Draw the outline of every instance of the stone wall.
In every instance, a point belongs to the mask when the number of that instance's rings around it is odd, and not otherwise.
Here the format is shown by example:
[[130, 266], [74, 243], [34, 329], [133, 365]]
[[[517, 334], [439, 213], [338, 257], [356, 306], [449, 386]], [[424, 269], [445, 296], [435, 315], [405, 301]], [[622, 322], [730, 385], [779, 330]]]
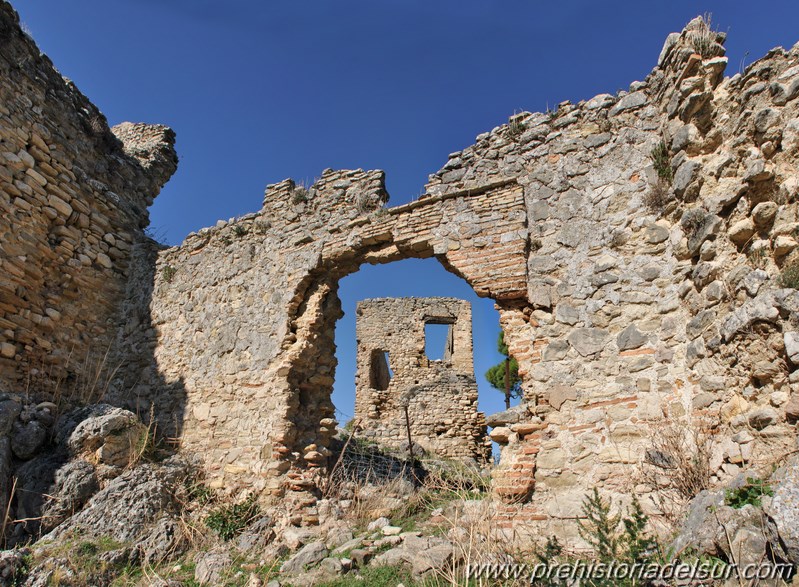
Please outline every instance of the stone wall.
[[127, 368], [119, 373], [110, 397], [141, 413], [153, 406], [164, 428], [180, 438], [182, 448], [204, 456], [211, 484], [217, 487], [266, 489], [277, 498], [289, 490], [312, 489], [315, 472], [328, 463], [330, 437], [335, 433], [334, 409], [330, 399], [335, 369], [334, 328], [342, 310], [336, 293], [338, 281], [364, 263], [385, 263], [404, 258], [437, 257], [449, 270], [466, 279], [478, 293], [511, 303], [526, 296], [527, 220], [522, 190], [514, 181], [495, 182], [479, 189], [426, 198], [395, 208], [383, 208], [387, 199], [381, 171], [325, 171], [311, 189], [301, 188], [288, 180], [268, 187], [262, 211], [191, 234], [182, 245], [162, 252], [142, 250], [135, 270], [155, 283], [152, 289], [131, 287], [125, 310], [133, 322], [122, 332], [119, 348], [137, 351], [126, 355]]
[[0, 381], [15, 383], [29, 375], [37, 352], [64, 366], [63, 354], [103, 343], [118, 308], [126, 318], [112, 355], [123, 365], [108, 394], [117, 403], [153, 412], [184, 450], [201, 453], [214, 486], [260, 490], [307, 505], [298, 524], [315, 522], [312, 493], [336, 425], [330, 397], [335, 367], [333, 333], [340, 311], [337, 282], [363, 264], [432, 257], [497, 303], [510, 352], [518, 359], [525, 399], [521, 407], [495, 417], [492, 436], [504, 445], [493, 488], [506, 503], [501, 524], [537, 521], [534, 532], [554, 532], [572, 540], [582, 497], [592, 487], [623, 501], [637, 493], [649, 514], [664, 513], [674, 482], [676, 456], [662, 441], [672, 438], [683, 455], [707, 445], [711, 484], [725, 482], [744, 465], [767, 465], [795, 447], [799, 412], [799, 253], [797, 249], [799, 172], [799, 47], [776, 49], [735, 76], [725, 79], [724, 39], [699, 19], [669, 37], [651, 75], [616, 95], [605, 94], [543, 114], [522, 113], [477, 139], [430, 178], [426, 195], [411, 203], [388, 209], [382, 171], [326, 171], [314, 186], [302, 189], [289, 180], [269, 187], [261, 211], [190, 235], [182, 245], [163, 251], [134, 237], [146, 222], [145, 208], [175, 166], [170, 133], [161, 127], [125, 126], [110, 134], [100, 113], [58, 75], [20, 31], [6, 3], [1, 4], [2, 71], [0, 197], [4, 273], [0, 279]]
[[327, 464], [329, 438], [335, 427], [330, 396], [335, 366], [333, 331], [341, 311], [336, 292], [338, 280], [363, 264], [433, 256], [498, 305], [507, 344], [519, 363], [525, 397], [522, 407], [494, 418], [493, 437], [504, 445], [493, 488], [506, 503], [501, 523], [535, 522], [572, 540], [583, 494], [592, 487], [623, 501], [637, 493], [649, 514], [661, 514], [675, 474], [661, 441], [670, 437], [689, 455], [698, 437], [710, 452], [711, 483], [724, 482], [744, 464], [767, 463], [795, 447], [797, 407], [797, 292], [788, 286], [796, 253], [799, 49], [776, 50], [735, 77], [724, 79], [723, 39], [699, 20], [669, 38], [652, 74], [617, 95], [606, 94], [544, 114], [520, 113], [452, 157], [431, 179], [425, 197], [404, 206], [387, 208], [381, 172], [327, 171], [311, 189], [297, 188], [290, 180], [269, 187], [262, 211], [189, 236], [183, 245], [157, 254], [153, 294], [137, 292], [128, 303], [154, 327], [130, 329], [123, 346], [143, 350], [124, 389], [136, 388], [125, 400], [174, 419], [183, 448], [203, 454], [216, 486], [267, 488], [274, 496], [303, 495], [314, 487], [314, 472]]
[[111, 372], [114, 368], [103, 360], [112, 345], [128, 275], [128, 265], [132, 248], [148, 222], [147, 208], [177, 167], [173, 133], [167, 127], [126, 123], [109, 130], [105, 117], [68, 80], [64, 79], [19, 27], [18, 17], [9, 4], [0, 0], [0, 256], [0, 390], [35, 393], [47, 396], [71, 394], [85, 401], [101, 393], [104, 376], [95, 384], [97, 371]]
[[[356, 308], [357, 369], [356, 373], [354, 422], [358, 435], [389, 446], [404, 447], [408, 446], [405, 410], [407, 405], [412, 440], [430, 453], [447, 458], [465, 458], [483, 462], [490, 456], [490, 443], [487, 439], [484, 415], [477, 410], [478, 395], [473, 362], [471, 306], [468, 302], [451, 298], [383, 298], [359, 301]], [[426, 355], [426, 324], [446, 324], [448, 333], [442, 359], [434, 360]]]

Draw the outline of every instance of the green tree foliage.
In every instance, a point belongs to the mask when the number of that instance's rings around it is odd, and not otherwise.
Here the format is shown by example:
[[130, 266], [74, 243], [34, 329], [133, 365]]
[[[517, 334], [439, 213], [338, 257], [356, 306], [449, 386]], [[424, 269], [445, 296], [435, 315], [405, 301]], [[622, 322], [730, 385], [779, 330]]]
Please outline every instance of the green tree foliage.
[[[485, 376], [488, 382], [496, 389], [506, 394], [506, 407], [509, 407], [510, 398], [521, 398], [521, 381], [518, 374], [518, 364], [515, 358], [509, 356], [508, 348], [504, 341], [504, 332], [500, 331], [497, 341], [497, 348], [498, 352], [508, 358], [500, 363], [491, 367], [486, 371]], [[506, 387], [506, 373], [508, 370], [510, 374], [510, 382], [509, 391]], [[508, 360], [509, 366], [505, 365]]]
[[[582, 507], [583, 519], [578, 521], [578, 533], [592, 548], [598, 560], [605, 563], [613, 561], [630, 565], [647, 563], [657, 559], [660, 555], [658, 544], [652, 535], [647, 532], [648, 518], [642, 509], [639, 500], [634, 496], [626, 517], [620, 515], [611, 515], [611, 505], [601, 498], [597, 489], [593, 487], [593, 492], [587, 495]], [[597, 579], [586, 583], [594, 587], [637, 587], [647, 582], [636, 576], [631, 576], [623, 579]]]

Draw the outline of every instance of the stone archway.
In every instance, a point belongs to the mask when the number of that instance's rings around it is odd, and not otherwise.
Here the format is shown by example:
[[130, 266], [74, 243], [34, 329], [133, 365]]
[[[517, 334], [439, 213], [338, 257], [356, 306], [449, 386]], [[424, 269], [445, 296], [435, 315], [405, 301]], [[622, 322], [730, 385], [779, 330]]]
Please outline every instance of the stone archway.
[[527, 297], [528, 229], [523, 190], [515, 181], [500, 181], [482, 188], [425, 197], [397, 208], [387, 208], [382, 171], [328, 171], [308, 190], [288, 180], [268, 188], [262, 211], [190, 236], [183, 245], [160, 254], [150, 308], [157, 341], [129, 341], [129, 345], [154, 345], [157, 370], [164, 382], [138, 386], [137, 403], [154, 406], [167, 419], [174, 408], [165, 387], [179, 379], [186, 391], [181, 440], [183, 449], [201, 454], [214, 487], [248, 486], [281, 495], [286, 488], [300, 490], [313, 487], [313, 471], [326, 463], [328, 439], [336, 432], [331, 398], [335, 361], [334, 326], [342, 312], [337, 294], [338, 281], [364, 264], [386, 263], [407, 258], [437, 258], [447, 270], [465, 279], [478, 295], [491, 298], [511, 311], [514, 301]]

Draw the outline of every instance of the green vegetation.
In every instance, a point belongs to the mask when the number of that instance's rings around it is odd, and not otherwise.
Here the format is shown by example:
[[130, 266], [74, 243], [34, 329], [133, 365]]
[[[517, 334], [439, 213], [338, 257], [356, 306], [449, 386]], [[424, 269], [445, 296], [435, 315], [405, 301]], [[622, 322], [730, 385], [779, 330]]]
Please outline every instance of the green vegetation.
[[760, 506], [762, 501], [762, 496], [773, 496], [773, 490], [767, 481], [750, 477], [748, 477], [745, 484], [738, 488], [725, 490], [725, 504], [733, 508], [738, 509], [742, 508], [747, 505]]
[[243, 501], [239, 503], [220, 506], [211, 512], [208, 516], [205, 521], [206, 526], [220, 536], [223, 540], [228, 541], [243, 531], [246, 526], [253, 522], [260, 512], [260, 508], [256, 500], [256, 496], [252, 494]]
[[783, 286], [787, 288], [799, 289], [799, 258], [795, 258], [783, 267], [780, 277], [780, 281]]
[[[580, 535], [592, 548], [599, 562], [616, 561], [629, 564], [652, 562], [660, 555], [658, 544], [646, 530], [648, 518], [644, 513], [636, 497], [634, 498], [625, 518], [620, 515], [611, 515], [611, 506], [600, 497], [598, 490], [594, 488], [593, 493], [586, 496], [582, 509], [585, 519], [578, 522]], [[633, 586], [641, 584], [638, 578], [629, 578], [622, 580], [597, 580], [594, 584], [598, 586]]]
[[177, 272], [176, 268], [170, 265], [166, 265], [162, 270], [162, 276], [165, 282], [170, 283], [173, 281], [174, 277]]
[[[497, 342], [497, 348], [498, 352], [506, 357], [504, 361], [488, 369], [485, 374], [487, 381], [496, 389], [505, 393], [505, 399], [506, 409], [510, 408], [510, 399], [521, 397], [521, 380], [518, 373], [518, 363], [515, 358], [509, 356], [508, 348], [504, 341], [504, 332], [500, 331]], [[505, 376], [509, 376], [507, 382]]]
[[366, 567], [358, 573], [349, 573], [332, 581], [319, 583], [317, 587], [396, 587], [400, 582], [407, 587], [416, 585], [409, 572], [395, 567], [384, 566], [382, 567]]
[[653, 160], [654, 167], [659, 177], [670, 185], [673, 180], [673, 173], [670, 162], [670, 156], [668, 148], [664, 140], [662, 141], [651, 150], [650, 155]]

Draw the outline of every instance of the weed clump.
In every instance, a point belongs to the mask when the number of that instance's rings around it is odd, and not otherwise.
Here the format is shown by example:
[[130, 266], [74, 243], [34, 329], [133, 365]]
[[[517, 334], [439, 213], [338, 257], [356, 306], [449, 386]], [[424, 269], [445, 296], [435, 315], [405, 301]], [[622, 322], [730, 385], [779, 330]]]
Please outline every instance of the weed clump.
[[783, 287], [797, 289], [799, 289], [799, 258], [794, 258], [792, 261], [784, 266], [780, 276], [780, 281]]
[[682, 216], [680, 223], [685, 233], [689, 239], [696, 235], [704, 225], [706, 213], [700, 208], [693, 208], [686, 211]]
[[226, 541], [230, 540], [242, 532], [249, 524], [255, 520], [260, 513], [260, 507], [257, 502], [255, 494], [251, 494], [242, 502], [230, 505], [223, 505], [212, 511], [208, 516], [205, 521], [206, 526], [213, 531], [221, 538]]
[[173, 280], [177, 272], [176, 268], [170, 265], [166, 265], [162, 270], [162, 277], [166, 283], [171, 283]]
[[660, 180], [653, 185], [652, 185], [644, 196], [643, 202], [646, 208], [652, 212], [657, 213], [662, 213], [666, 208], [671, 200], [672, 199], [667, 186], [663, 180]]
[[670, 185], [673, 180], [673, 171], [671, 167], [669, 150], [665, 142], [661, 141], [651, 150], [650, 155], [653, 161], [654, 166], [659, 178], [665, 181]]
[[756, 507], [761, 505], [763, 496], [773, 496], [774, 492], [770, 485], [764, 480], [748, 477], [745, 484], [738, 488], [725, 490], [725, 504], [735, 509], [740, 509], [747, 505], [752, 505]]

